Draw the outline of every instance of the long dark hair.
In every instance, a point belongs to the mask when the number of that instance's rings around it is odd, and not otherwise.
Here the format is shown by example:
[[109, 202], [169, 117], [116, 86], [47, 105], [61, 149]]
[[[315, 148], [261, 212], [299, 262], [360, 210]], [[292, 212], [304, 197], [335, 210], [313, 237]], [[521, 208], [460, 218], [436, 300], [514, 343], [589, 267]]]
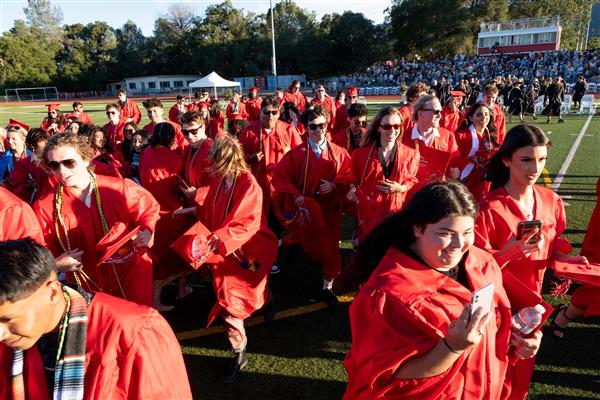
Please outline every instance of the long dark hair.
[[494, 110], [481, 102], [479, 102], [474, 104], [469, 110], [465, 118], [460, 125], [457, 130], [461, 130], [469, 128], [472, 123], [471, 119], [478, 109], [484, 107], [488, 109], [490, 113], [490, 119], [486, 127], [488, 130], [491, 139], [494, 146], [498, 146], [497, 130], [494, 124]]
[[413, 226], [423, 226], [436, 223], [449, 216], [468, 216], [476, 219], [478, 211], [477, 204], [468, 190], [462, 183], [455, 181], [437, 182], [426, 185], [414, 195], [401, 211], [391, 215], [374, 228], [359, 245], [355, 261], [356, 264], [358, 283], [366, 282], [387, 252], [391, 246], [405, 252], [415, 241]]
[[[369, 126], [363, 138], [362, 142], [362, 146], [366, 146], [375, 142], [379, 147], [381, 144], [380, 137], [379, 128], [384, 117], [388, 115], [398, 115], [402, 123], [402, 116], [399, 110], [394, 107], [386, 106], [381, 109], [377, 114]], [[397, 140], [400, 141], [404, 133], [402, 128]]]
[[485, 180], [492, 182], [491, 190], [504, 186], [508, 181], [510, 177], [510, 170], [504, 165], [503, 160], [510, 159], [515, 151], [521, 148], [529, 146], [542, 146], [551, 147], [551, 142], [542, 129], [534, 125], [528, 124], [519, 124], [509, 130], [502, 144], [496, 153], [492, 157], [487, 165]]
[[171, 124], [166, 122], [162, 122], [155, 125], [153, 131], [153, 135], [150, 137], [149, 142], [152, 147], [155, 147], [159, 145], [168, 148], [172, 146], [175, 140], [176, 133], [174, 128]]

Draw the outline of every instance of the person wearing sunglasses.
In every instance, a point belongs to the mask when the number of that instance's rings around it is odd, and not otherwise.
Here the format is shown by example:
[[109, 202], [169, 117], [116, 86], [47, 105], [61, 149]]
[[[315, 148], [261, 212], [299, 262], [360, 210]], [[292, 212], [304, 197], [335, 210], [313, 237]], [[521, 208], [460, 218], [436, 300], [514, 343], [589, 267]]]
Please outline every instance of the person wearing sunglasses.
[[125, 89], [118, 89], [117, 94], [118, 98], [117, 103], [119, 107], [120, 117], [123, 122], [134, 122], [137, 126], [141, 122], [142, 116], [138, 105], [132, 100], [128, 98], [127, 93]]
[[339, 146], [345, 148], [350, 155], [362, 145], [363, 135], [367, 131], [368, 121], [367, 123], [368, 110], [367, 106], [361, 103], [353, 103], [347, 111], [347, 127], [339, 130], [333, 136], [333, 142]]
[[40, 128], [44, 129], [51, 134], [63, 133], [67, 127], [67, 121], [65, 117], [59, 108], [61, 104], [46, 104], [47, 110], [47, 117], [40, 123]]
[[422, 96], [426, 95], [429, 89], [427, 85], [421, 81], [417, 83], [413, 84], [407, 89], [406, 94], [406, 101], [399, 109], [401, 114], [403, 127], [403, 132], [408, 133], [411, 131], [413, 124], [412, 116], [414, 111], [414, 106], [417, 100]]
[[118, 145], [123, 142], [124, 138], [124, 129], [126, 122], [121, 119], [119, 105], [115, 103], [109, 104], [105, 107], [105, 111], [108, 119], [108, 122], [101, 129], [108, 134], [110, 139], [111, 143]]
[[79, 262], [74, 264], [66, 277], [67, 281], [77, 283], [86, 290], [101, 291], [141, 304], [152, 306], [152, 263], [148, 255], [137, 250], [126, 263], [98, 263], [97, 243], [120, 223], [124, 224], [128, 232], [140, 226], [140, 231], [132, 238], [135, 249], [142, 249], [152, 245], [154, 228], [159, 217], [160, 206], [147, 190], [128, 179], [97, 175], [91, 171], [90, 164], [94, 155], [85, 137], [70, 134], [52, 136], [48, 141], [42, 155], [43, 162], [58, 183], [53, 189], [44, 193], [33, 205], [44, 234], [44, 241], [55, 256], [63, 254], [79, 254]]
[[175, 147], [181, 155], [186, 144], [185, 139], [183, 136], [180, 125], [171, 121], [165, 120], [163, 115], [164, 113], [162, 102], [156, 98], [149, 98], [142, 103], [147, 112], [147, 116], [151, 121], [142, 128], [148, 133], [148, 138], [150, 139], [154, 133], [156, 125], [165, 122], [171, 124], [175, 131]]
[[282, 224], [290, 231], [291, 239], [300, 243], [304, 252], [321, 264], [323, 284], [317, 298], [325, 300], [330, 307], [336, 307], [338, 303], [337, 298], [333, 292], [333, 281], [341, 272], [342, 262], [339, 248], [343, 200], [348, 185], [351, 179], [351, 160], [347, 150], [327, 140], [327, 112], [319, 104], [312, 109], [308, 109], [303, 117], [307, 121], [308, 139], [306, 143], [294, 148], [284, 156], [277, 166], [272, 180], [274, 205], [277, 209], [276, 214]]
[[308, 100], [306, 96], [302, 93], [301, 89], [301, 85], [299, 80], [293, 80], [288, 88], [288, 91], [284, 95], [283, 102], [293, 102], [298, 109], [302, 114], [308, 105]]
[[[335, 124], [336, 112], [337, 109], [332, 98], [328, 95], [324, 86], [322, 85], [318, 85], [316, 91], [316, 95], [310, 102], [311, 106], [320, 105], [327, 111], [328, 115], [328, 132], [332, 132]], [[331, 137], [328, 138], [331, 139]]]
[[417, 151], [401, 143], [399, 139], [402, 133], [401, 115], [397, 108], [389, 107], [384, 107], [378, 113], [364, 136], [363, 145], [352, 153], [352, 182], [347, 196], [348, 200], [356, 204], [357, 211], [358, 243], [372, 230], [372, 228], [388, 216], [400, 210], [403, 206], [407, 191], [411, 189], [417, 181], [417, 175], [420, 157]]
[[[348, 127], [348, 110], [353, 104], [358, 103], [358, 91], [356, 87], [348, 87], [344, 94], [344, 101], [338, 102], [336, 97], [336, 116], [334, 124], [331, 132], [337, 132]], [[340, 96], [344, 91], [337, 95]]]
[[6, 186], [11, 186], [11, 182], [10, 177], [15, 168], [16, 163], [20, 160], [30, 157], [32, 155], [31, 151], [27, 149], [25, 143], [27, 132], [29, 130], [29, 126], [19, 121], [12, 119], [10, 119], [6, 128], [7, 134], [7, 140], [8, 148], [0, 157], [0, 184]]

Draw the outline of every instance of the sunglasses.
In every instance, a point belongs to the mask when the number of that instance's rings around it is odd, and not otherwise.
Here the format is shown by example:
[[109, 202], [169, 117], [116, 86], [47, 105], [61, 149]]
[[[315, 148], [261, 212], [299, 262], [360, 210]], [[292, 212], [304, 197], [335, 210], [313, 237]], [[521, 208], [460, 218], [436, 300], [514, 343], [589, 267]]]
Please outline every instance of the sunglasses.
[[393, 128], [394, 130], [398, 130], [403, 126], [400, 124], [381, 124], [380, 127], [384, 130], [388, 131], [392, 129]]
[[368, 126], [368, 122], [366, 121], [359, 121], [357, 120], [352, 122], [357, 126], [367, 127]]
[[55, 161], [51, 161], [47, 162], [47, 167], [53, 171], [57, 171], [60, 167], [61, 164], [65, 167], [69, 169], [74, 169], [77, 165], [77, 161], [73, 159], [65, 159], [67, 160]]
[[188, 130], [182, 129], [182, 132], [184, 136], [195, 135], [197, 134], [199, 130], [204, 129], [204, 125], [202, 125], [197, 128]]
[[106, 111], [106, 115], [116, 115], [117, 113], [117, 111]]
[[434, 109], [428, 108], [424, 108], [419, 111], [430, 111], [434, 114], [437, 115], [441, 115], [442, 111], [441, 109]]
[[313, 131], [317, 129], [317, 128], [322, 130], [326, 128], [327, 124], [326, 123], [322, 123], [318, 124], [310, 123], [312, 124], [308, 124], [309, 129]]
[[274, 116], [279, 114], [279, 111], [277, 110], [267, 110], [265, 109], [261, 112], [265, 115], [269, 115], [269, 114]]
[[132, 134], [136, 132], [135, 131], [134, 129], [126, 129], [125, 132], [128, 133]]
[[322, 89], [318, 89], [320, 90], [317, 90], [317, 92], [323, 92], [326, 90]]

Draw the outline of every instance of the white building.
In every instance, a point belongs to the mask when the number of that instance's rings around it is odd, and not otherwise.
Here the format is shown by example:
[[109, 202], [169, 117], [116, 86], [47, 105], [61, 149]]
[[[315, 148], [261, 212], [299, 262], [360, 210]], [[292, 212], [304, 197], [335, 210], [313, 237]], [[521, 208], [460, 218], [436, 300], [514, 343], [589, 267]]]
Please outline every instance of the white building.
[[198, 80], [202, 76], [194, 75], [156, 75], [158, 76], [136, 77], [126, 78], [122, 81], [118, 82], [112, 82], [108, 84], [109, 91], [115, 91], [121, 88], [126, 89], [129, 95], [152, 95], [157, 94], [188, 93], [188, 85], [192, 82]]

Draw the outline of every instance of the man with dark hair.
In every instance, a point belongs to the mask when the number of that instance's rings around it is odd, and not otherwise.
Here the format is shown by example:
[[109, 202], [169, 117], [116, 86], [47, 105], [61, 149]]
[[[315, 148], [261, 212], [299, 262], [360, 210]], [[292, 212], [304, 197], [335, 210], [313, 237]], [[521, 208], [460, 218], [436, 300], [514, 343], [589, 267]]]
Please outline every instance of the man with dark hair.
[[573, 88], [572, 99], [573, 97], [573, 107], [578, 111], [581, 105], [581, 101], [587, 89], [588, 85], [584, 76], [580, 75], [576, 83]]
[[345, 95], [345, 104], [337, 108], [334, 127], [332, 131], [337, 132], [348, 127], [348, 109], [354, 104], [358, 102], [358, 89], [355, 87], [347, 87]]
[[80, 102], [76, 101], [72, 103], [73, 112], [66, 114], [64, 118], [70, 119], [74, 118], [82, 124], [88, 124], [92, 125], [93, 122], [90, 116], [84, 111], [83, 104]]
[[153, 309], [100, 293], [90, 293], [61, 284], [58, 280], [54, 260], [49, 250], [27, 239], [0, 243], [0, 399], [56, 399], [192, 399], [191, 392], [179, 344], [167, 322]]
[[181, 116], [186, 112], [190, 111], [189, 107], [185, 103], [185, 97], [181, 95], [177, 95], [176, 99], [176, 103], [170, 108], [168, 116], [170, 121], [177, 124], [181, 124]]
[[558, 116], [558, 123], [565, 123], [561, 116], [561, 107], [564, 100], [564, 87], [562, 83], [562, 78], [558, 75], [554, 80], [548, 87], [546, 90], [544, 100], [545, 108], [544, 113], [547, 113], [547, 123], [549, 124], [551, 121], [551, 116], [555, 115]]
[[310, 102], [310, 106], [320, 105], [327, 111], [328, 115], [328, 124], [329, 132], [333, 132], [334, 127], [335, 123], [336, 113], [336, 107], [333, 100], [326, 91], [325, 87], [322, 85], [318, 85], [316, 91], [316, 95]]
[[308, 105], [308, 101], [306, 97], [301, 90], [301, 85], [299, 80], [293, 80], [290, 85], [287, 92], [284, 95], [283, 102], [293, 102], [300, 112], [304, 112], [304, 111]]
[[102, 130], [107, 133], [113, 146], [123, 142], [124, 138], [124, 127], [126, 122], [121, 118], [120, 109], [119, 105], [115, 103], [110, 104], [106, 105], [105, 109], [108, 120], [108, 122], [103, 126]]
[[412, 84], [408, 89], [406, 93], [406, 102], [399, 108], [402, 119], [403, 132], [408, 132], [412, 129], [413, 123], [412, 121], [413, 107], [417, 100], [422, 96], [427, 94], [429, 89], [426, 84], [422, 82], [417, 82], [419, 83]]
[[361, 103], [354, 103], [349, 108], [347, 112], [347, 121], [348, 127], [338, 130], [334, 135], [332, 141], [339, 146], [346, 149], [351, 156], [353, 151], [361, 146], [363, 136], [366, 131], [368, 125], [367, 120], [368, 110], [367, 106]]
[[121, 119], [125, 122], [134, 122], [137, 126], [140, 123], [142, 116], [138, 105], [127, 97], [127, 93], [125, 89], [120, 89], [117, 91], [118, 99], [117, 105], [118, 104], [120, 108], [120, 115]]
[[158, 124], [164, 122], [171, 124], [175, 130], [175, 143], [181, 154], [185, 145], [185, 139], [181, 130], [181, 126], [178, 124], [171, 121], [165, 120], [163, 116], [164, 112], [162, 102], [156, 98], [149, 98], [142, 103], [145, 108], [150, 122], [142, 128], [148, 133], [148, 138], [151, 138], [154, 132], [154, 127]]
[[248, 99], [245, 104], [247, 115], [248, 113], [248, 121], [258, 121], [260, 118], [260, 114], [262, 99], [258, 96], [259, 88], [253, 87], [249, 89]]

